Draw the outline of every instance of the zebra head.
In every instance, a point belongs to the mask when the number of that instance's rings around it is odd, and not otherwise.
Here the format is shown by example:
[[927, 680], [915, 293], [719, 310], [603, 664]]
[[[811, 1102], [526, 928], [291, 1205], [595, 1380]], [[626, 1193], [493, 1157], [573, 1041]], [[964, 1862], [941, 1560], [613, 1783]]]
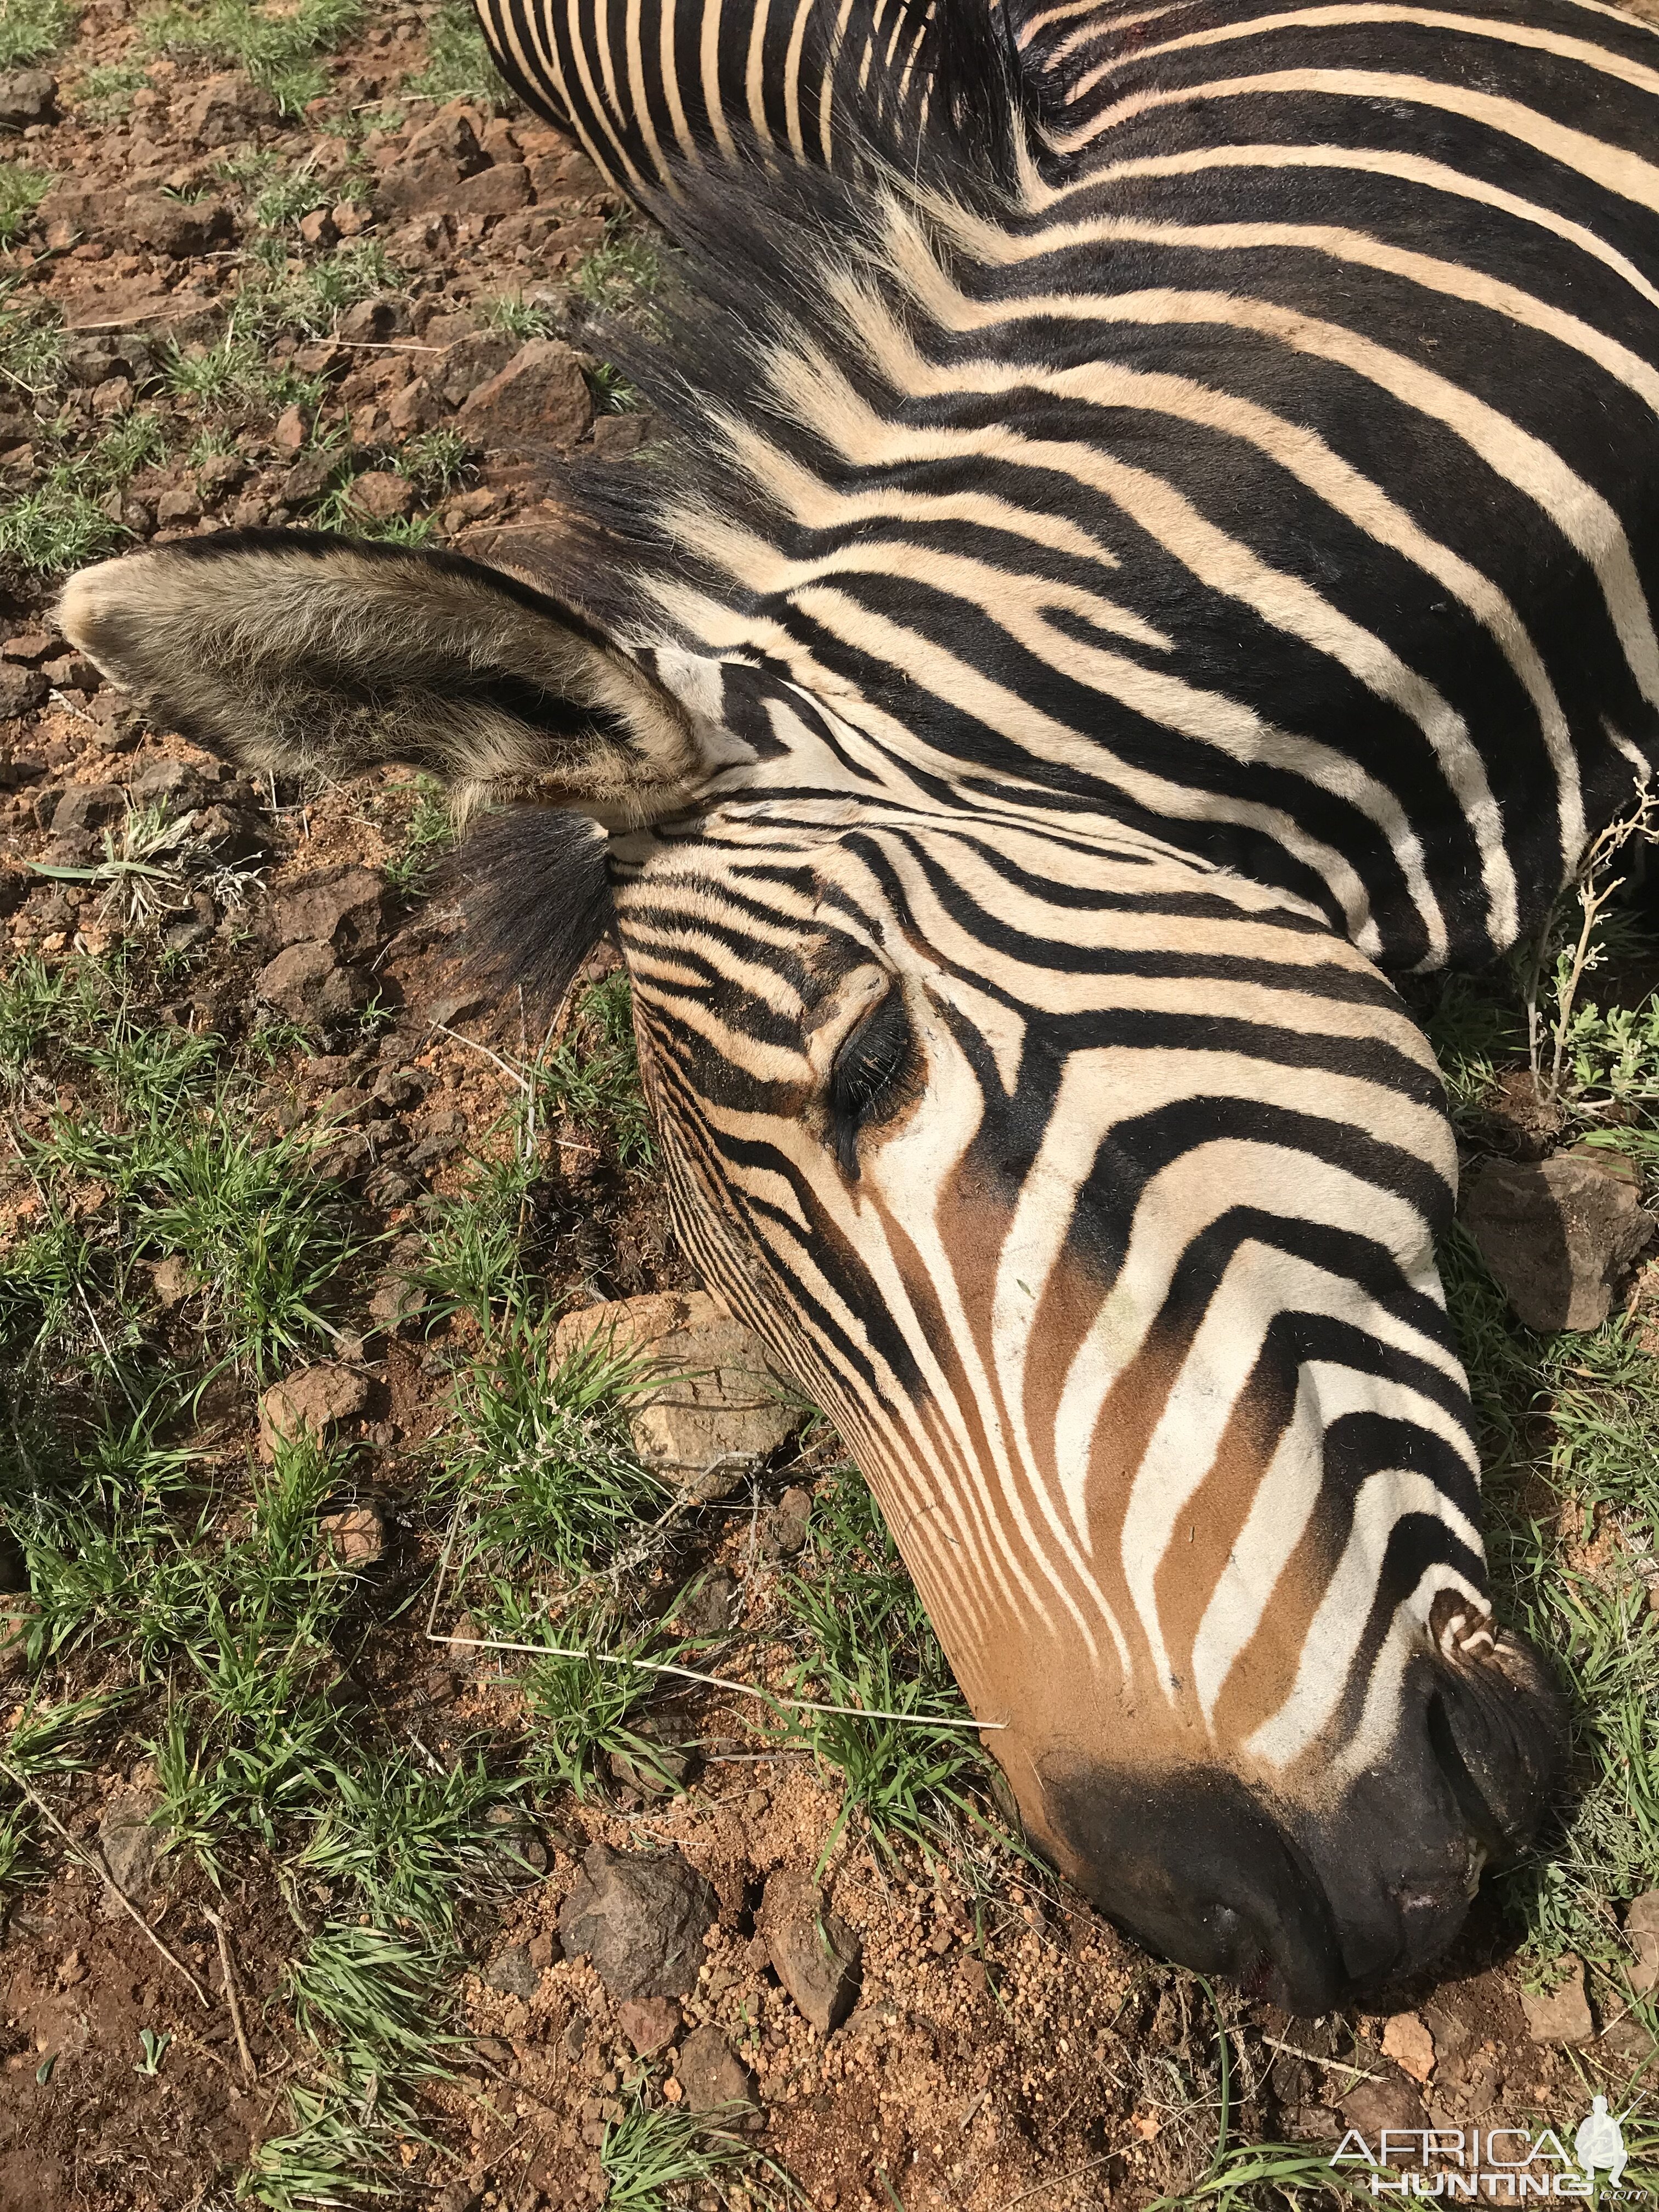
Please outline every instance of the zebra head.
[[565, 938], [602, 854], [633, 987], [641, 1063], [685, 1249], [838, 1425], [873, 1486], [1033, 1838], [1100, 1906], [1154, 1948], [1315, 2010], [1430, 1959], [1457, 1929], [1482, 1867], [1534, 1826], [1555, 1753], [1550, 1700], [1528, 1650], [1494, 1623], [1483, 1558], [1470, 1407], [1431, 1255], [1452, 1204], [1455, 1158], [1430, 1049], [1378, 969], [1310, 905], [1008, 775], [957, 776], [856, 697], [808, 690], [765, 659], [641, 645], [572, 612], [536, 580], [443, 555], [272, 533], [211, 538], [106, 562], [72, 581], [60, 611], [65, 633], [167, 726], [263, 768], [410, 761], [448, 780], [460, 804], [585, 817], [605, 838], [501, 860], [526, 949]]

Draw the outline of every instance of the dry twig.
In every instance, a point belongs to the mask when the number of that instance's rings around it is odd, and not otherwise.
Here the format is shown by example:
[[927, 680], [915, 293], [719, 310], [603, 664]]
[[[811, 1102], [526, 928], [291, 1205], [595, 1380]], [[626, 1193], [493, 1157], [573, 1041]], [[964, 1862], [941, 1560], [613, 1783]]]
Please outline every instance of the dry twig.
[[204, 1907], [204, 1916], [216, 1929], [224, 1981], [226, 2000], [245, 2077], [251, 2086], [258, 2081], [258, 2070], [246, 2039], [228, 1934], [222, 1916], [211, 1909]]
[[75, 1838], [22, 1774], [5, 1760], [0, 1759], [0, 1773], [22, 1791], [75, 1856], [99, 1876], [108, 1890], [164, 1959], [189, 1985], [204, 2007], [211, 2010], [211, 2001], [196, 1978], [169, 1948], [115, 1881], [106, 1866]]

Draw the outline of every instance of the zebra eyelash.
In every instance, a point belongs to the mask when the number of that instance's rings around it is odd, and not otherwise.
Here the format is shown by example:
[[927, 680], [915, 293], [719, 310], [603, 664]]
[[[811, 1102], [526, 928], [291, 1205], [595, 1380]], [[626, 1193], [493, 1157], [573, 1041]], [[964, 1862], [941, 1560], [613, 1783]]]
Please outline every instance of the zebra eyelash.
[[859, 1179], [857, 1140], [863, 1129], [887, 1119], [901, 1101], [913, 1059], [912, 1031], [902, 991], [895, 986], [866, 1013], [842, 1043], [831, 1068], [829, 1083], [829, 1111], [841, 1168], [849, 1181]]

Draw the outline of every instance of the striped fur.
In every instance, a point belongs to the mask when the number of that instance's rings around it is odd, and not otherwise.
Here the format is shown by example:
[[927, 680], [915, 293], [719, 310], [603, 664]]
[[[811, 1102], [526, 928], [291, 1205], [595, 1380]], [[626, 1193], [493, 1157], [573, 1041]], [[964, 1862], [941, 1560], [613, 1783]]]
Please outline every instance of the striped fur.
[[[1151, 7], [865, 0], [488, 0], [486, 26], [514, 82], [677, 233], [692, 278], [656, 356], [633, 365], [676, 434], [631, 471], [592, 471], [586, 515], [538, 580], [640, 671], [641, 726], [688, 732], [673, 791], [604, 817], [646, 1076], [686, 1248], [837, 1421], [878, 1492], [963, 1683], [1044, 1848], [1147, 1942], [1314, 2009], [1432, 1957], [1458, 1927], [1482, 1863], [1535, 1828], [1558, 1759], [1554, 1709], [1534, 1660], [1492, 1615], [1469, 1404], [1432, 1258], [1453, 1202], [1456, 1161], [1430, 1051], [1387, 977], [1486, 963], [1535, 928], [1593, 831], [1627, 804], [1659, 745], [1659, 649], [1652, 619], [1659, 391], [1659, 42], [1636, 20], [1589, 0], [1435, 6], [1191, 0]], [[87, 592], [119, 600], [121, 563]]]

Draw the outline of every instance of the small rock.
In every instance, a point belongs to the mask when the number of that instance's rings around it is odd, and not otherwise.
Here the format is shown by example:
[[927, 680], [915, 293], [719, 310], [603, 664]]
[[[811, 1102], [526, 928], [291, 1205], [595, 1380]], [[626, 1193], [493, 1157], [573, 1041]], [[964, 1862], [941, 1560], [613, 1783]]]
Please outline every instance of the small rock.
[[424, 431], [435, 426], [445, 412], [444, 403], [426, 378], [418, 378], [392, 395], [386, 404], [386, 420], [392, 430], [400, 436]]
[[761, 1545], [765, 1556], [773, 1559], [798, 1555], [806, 1545], [812, 1500], [808, 1491], [792, 1486], [761, 1516]]
[[351, 483], [349, 502], [356, 512], [374, 520], [408, 517], [418, 504], [415, 487], [407, 477], [390, 471], [368, 471], [356, 477]]
[[302, 451], [310, 435], [310, 422], [306, 410], [297, 404], [291, 404], [278, 416], [272, 432], [272, 443], [277, 454], [290, 459]]
[[233, 145], [247, 140], [257, 124], [277, 120], [280, 112], [274, 96], [235, 71], [210, 76], [194, 100], [179, 115], [179, 126], [184, 138], [210, 147]]
[[1455, 2057], [1468, 2048], [1471, 2039], [1469, 2027], [1460, 2016], [1439, 2007], [1426, 2006], [1422, 2015], [1425, 2026], [1431, 2035], [1437, 2057], [1443, 2060]]
[[1638, 2016], [1632, 2013], [1626, 2013], [1609, 2025], [1599, 2040], [1599, 2047], [1628, 2063], [1644, 2064], [1659, 2053], [1659, 2043]]
[[677, 2077], [686, 2105], [692, 2112], [706, 2112], [734, 2106], [756, 2106], [751, 2075], [716, 2027], [703, 2025], [687, 2036], [678, 2054]]
[[326, 1024], [338, 1021], [359, 1010], [370, 997], [369, 986], [361, 972], [343, 965], [332, 946], [315, 942], [289, 945], [258, 974], [254, 986], [257, 995], [297, 1021]]
[[737, 1611], [739, 1593], [734, 1578], [724, 1570], [716, 1570], [702, 1578], [678, 1605], [675, 1617], [681, 1632], [696, 1638], [721, 1638], [730, 1632]]
[[422, 1072], [405, 1067], [383, 1067], [376, 1076], [370, 1096], [391, 1111], [402, 1111], [419, 1103], [425, 1095], [430, 1079]]
[[196, 473], [198, 488], [203, 500], [207, 505], [219, 505], [228, 495], [240, 488], [249, 473], [248, 463], [237, 455], [216, 454], [207, 457]]
[[387, 889], [383, 877], [365, 866], [347, 863], [319, 871], [289, 886], [273, 902], [270, 925], [278, 946], [307, 942], [325, 943], [349, 957], [359, 957], [376, 951], [387, 925]]
[[490, 994], [475, 987], [447, 992], [434, 998], [425, 1010], [429, 1021], [433, 1026], [450, 1027], [482, 1012], [492, 1003]]
[[556, 1936], [543, 1930], [532, 1937], [526, 1947], [531, 1962], [538, 1973], [544, 1971], [562, 1956], [562, 1948]]
[[540, 1983], [540, 1972], [532, 1962], [528, 1948], [514, 1945], [503, 1949], [492, 1960], [482, 1978], [486, 1986], [501, 1993], [527, 2002], [536, 1995]]
[[598, 416], [593, 426], [592, 445], [595, 456], [610, 461], [632, 457], [647, 441], [653, 427], [652, 416], [636, 412], [627, 414], [607, 414]]
[[605, 1987], [615, 1998], [684, 1996], [694, 1987], [702, 1953], [702, 1938], [716, 1917], [717, 1904], [713, 1888], [676, 1850], [653, 1855], [619, 1852], [597, 1842], [584, 1854], [580, 1875], [559, 1917], [560, 1935], [568, 1957], [587, 1954]]
[[104, 1813], [98, 1829], [98, 1839], [107, 1869], [117, 1887], [136, 1903], [143, 1898], [155, 1880], [157, 1861], [167, 1837], [152, 1819], [161, 1803], [159, 1793], [152, 1789], [118, 1790]]
[[327, 249], [337, 242], [339, 232], [331, 213], [325, 209], [317, 209], [309, 212], [301, 218], [298, 227], [301, 238], [305, 244], [316, 248]]
[[671, 2046], [683, 2023], [678, 2005], [672, 1999], [654, 1997], [625, 2000], [617, 2008], [617, 2022], [640, 2057], [647, 2058]]
[[810, 1876], [781, 1869], [768, 1879], [757, 1920], [774, 1970], [803, 2014], [822, 2036], [830, 2033], [850, 2013], [858, 1997], [862, 1952], [858, 1934], [830, 1907], [822, 1891]]
[[258, 1412], [260, 1458], [268, 1465], [274, 1460], [276, 1446], [307, 1433], [319, 1442], [337, 1423], [360, 1416], [368, 1406], [369, 1392], [366, 1380], [349, 1368], [326, 1362], [300, 1370], [267, 1390], [260, 1400]]
[[1639, 1994], [1647, 1994], [1659, 1985], [1659, 1890], [1650, 1890], [1632, 1899], [1626, 1914], [1625, 1932], [1635, 1953], [1637, 1961], [1629, 1970], [1628, 1978], [1632, 1989]]
[[591, 394], [574, 349], [558, 341], [546, 338], [526, 344], [501, 370], [468, 395], [461, 410], [460, 423], [466, 434], [493, 449], [519, 446], [572, 447], [588, 429], [594, 416]]
[[281, 489], [281, 501], [290, 508], [307, 507], [320, 496], [339, 464], [339, 455], [317, 448], [302, 452], [285, 475]]
[[1595, 1328], [1607, 1318], [1615, 1283], [1651, 1241], [1655, 1225], [1640, 1207], [1638, 1192], [1612, 1154], [1604, 1164], [1582, 1152], [1559, 1153], [1538, 1165], [1488, 1158], [1468, 1180], [1461, 1216], [1517, 1317], [1528, 1328], [1543, 1331]]
[[1594, 2039], [1595, 2029], [1585, 1992], [1585, 1978], [1583, 1962], [1571, 1954], [1557, 1963], [1568, 1968], [1565, 1976], [1550, 1992], [1536, 1994], [1523, 1990], [1519, 1993], [1531, 2040], [1540, 2045], [1574, 2045]]
[[1382, 2041], [1383, 2053], [1395, 2060], [1417, 2083], [1426, 2083], [1436, 2065], [1435, 2043], [1424, 2021], [1413, 2013], [1402, 2013], [1390, 2017], [1385, 2023]]
[[318, 1526], [335, 1555], [347, 1567], [362, 1570], [377, 1565], [385, 1555], [389, 1531], [387, 1519], [383, 1509], [373, 1502], [365, 1501], [320, 1518]]
[[37, 670], [12, 664], [0, 664], [0, 719], [14, 718], [29, 713], [45, 702], [50, 688], [46, 678]]
[[436, 155], [451, 160], [459, 167], [470, 172], [480, 166], [484, 157], [471, 118], [466, 114], [452, 107], [440, 113], [410, 135], [402, 149], [401, 160], [406, 162]]
[[348, 310], [338, 326], [341, 342], [360, 344], [384, 344], [396, 338], [410, 335], [412, 330], [408, 305], [404, 300], [390, 294], [359, 301]]
[[24, 70], [0, 75], [0, 127], [14, 130], [50, 122], [55, 114], [58, 88], [57, 81], [47, 70]]
[[161, 193], [140, 192], [129, 197], [122, 221], [132, 239], [171, 259], [183, 260], [205, 254], [232, 237], [232, 225], [228, 209], [216, 199], [190, 202], [171, 198]]
[[1382, 2130], [1421, 2130], [1425, 2116], [1422, 2101], [1413, 2084], [1400, 2071], [1391, 2069], [1375, 2080], [1358, 2084], [1340, 2101], [1340, 2111], [1346, 2128], [1356, 2130], [1372, 2142]]
[[192, 526], [200, 520], [203, 510], [200, 497], [191, 487], [180, 485], [173, 487], [163, 492], [157, 500], [155, 511], [158, 526], [166, 528], [180, 528]]
[[429, 372], [429, 380], [450, 407], [459, 407], [468, 396], [504, 369], [514, 356], [514, 341], [499, 332], [476, 332], [466, 335], [448, 345], [435, 368]]
[[64, 788], [50, 818], [54, 836], [97, 831], [120, 823], [126, 811], [126, 797], [119, 786], [77, 784]]
[[794, 1436], [804, 1417], [800, 1408], [786, 1401], [780, 1380], [758, 1336], [725, 1313], [707, 1292], [660, 1293], [586, 1308], [562, 1318], [555, 1334], [555, 1357], [562, 1360], [589, 1343], [611, 1342], [619, 1352], [647, 1352], [665, 1379], [629, 1415], [630, 1434], [642, 1455], [698, 1498], [717, 1498], [735, 1492], [753, 1468]]
[[447, 204], [455, 215], [489, 217], [507, 216], [531, 204], [532, 194], [527, 171], [522, 163], [507, 161], [482, 170], [459, 184]]

